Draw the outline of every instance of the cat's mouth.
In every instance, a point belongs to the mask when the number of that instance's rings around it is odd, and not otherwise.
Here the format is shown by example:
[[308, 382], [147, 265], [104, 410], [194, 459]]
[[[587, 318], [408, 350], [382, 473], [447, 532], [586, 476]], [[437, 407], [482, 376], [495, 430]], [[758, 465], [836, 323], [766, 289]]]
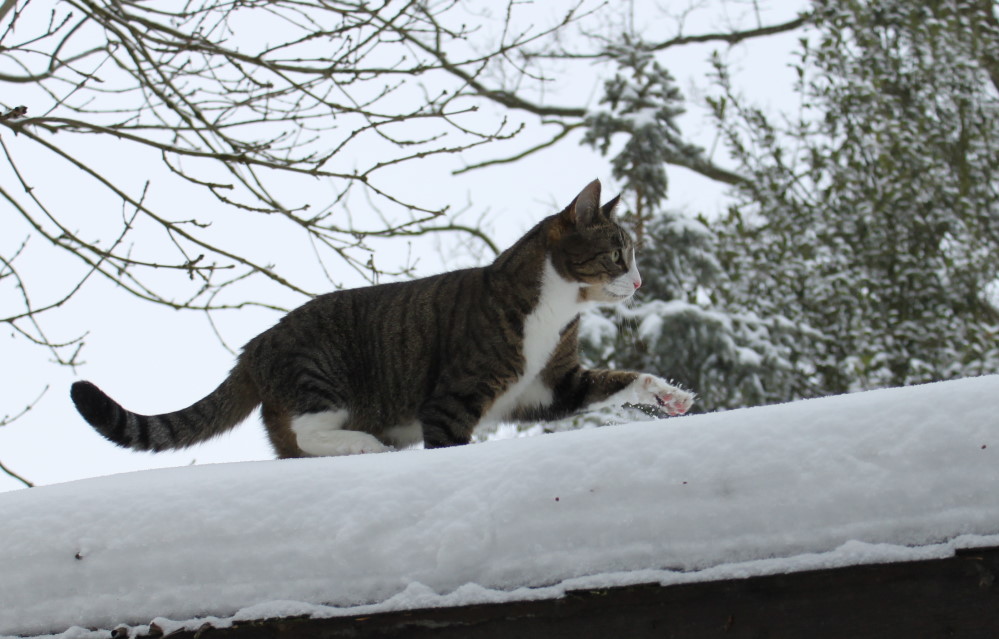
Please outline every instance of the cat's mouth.
[[626, 293], [621, 293], [613, 291], [608, 290], [606, 291], [609, 297], [613, 298], [611, 301], [621, 302], [629, 299], [633, 297], [635, 291], [634, 289]]
[[605, 285], [599, 286], [591, 286], [583, 289], [582, 296], [583, 301], [610, 303], [618, 303], [623, 302], [629, 299], [633, 296], [636, 289], [633, 288], [627, 292], [621, 288], [617, 288]]

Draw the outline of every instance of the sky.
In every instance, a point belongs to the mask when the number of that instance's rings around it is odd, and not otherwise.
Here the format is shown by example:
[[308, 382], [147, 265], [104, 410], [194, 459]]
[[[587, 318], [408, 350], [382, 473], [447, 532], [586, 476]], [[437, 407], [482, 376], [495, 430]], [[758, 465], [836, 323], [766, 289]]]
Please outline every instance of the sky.
[[420, 608], [560, 597], [568, 591], [646, 583], [671, 584], [739, 578], [846, 566], [952, 557], [957, 549], [999, 546], [999, 375], [760, 407], [579, 430], [444, 449], [405, 451], [346, 457], [250, 462], [145, 471], [0, 494], [0, 566], [0, 635], [58, 633], [61, 639], [97, 639], [122, 623], [144, 632], [152, 619], [165, 631], [292, 615], [328, 617]]
[[[0, 397], [0, 416], [15, 414], [45, 391], [38, 403], [22, 418], [0, 430], [0, 462], [39, 485], [138, 469], [272, 458], [272, 454], [256, 417], [218, 440], [184, 451], [154, 455], [118, 449], [101, 438], [80, 419], [68, 398], [68, 386], [77, 379], [93, 380], [127, 408], [147, 414], [184, 407], [213, 389], [232, 366], [235, 349], [279, 319], [275, 312], [251, 308], [215, 315], [213, 324], [201, 313], [174, 311], [132, 299], [105, 281], [91, 280], [71, 301], [45, 317], [44, 327], [55, 341], [86, 335], [81, 365], [73, 369], [52, 364], [50, 354], [9, 331], [1, 338], [0, 355], [7, 364]], [[506, 247], [537, 221], [566, 205], [585, 184], [597, 177], [605, 183], [605, 198], [614, 195], [609, 160], [569, 139], [524, 161], [453, 176], [453, 169], [500, 152], [421, 162], [399, 173], [413, 192], [445, 195], [458, 208], [471, 201], [470, 217], [484, 216], [486, 228], [501, 247]], [[788, 66], [795, 33], [741, 45], [725, 51], [743, 88], [763, 106], [778, 108], [787, 101], [793, 76]], [[23, 161], [32, 153], [27, 140], [4, 138], [34, 182], [49, 184], [48, 202], [83, 226], [99, 218], [112, 225], [120, 223], [121, 205], [99, 198], [71, 171]], [[112, 159], [110, 169], [137, 187], [150, 180], [150, 197], [176, 204], [179, 217], [187, 210], [221, 205], [165, 179], [151, 154], [135, 153], [119, 141], [91, 139], [103, 147], [93, 150]], [[693, 102], [681, 121], [689, 139], [713, 151], [713, 159], [723, 165], [726, 159], [698, 102], [706, 84], [707, 58], [714, 44], [667, 52], [662, 58]], [[672, 206], [710, 215], [724, 205], [724, 188], [687, 170], [670, 168]], [[472, 254], [430, 242], [391, 249], [416, 253], [422, 275], [486, 260], [488, 251]], [[305, 248], [300, 235], [247, 237], [246, 247], [293, 271]], [[725, 2], [707, 12], [688, 15], [684, 33], [718, 29], [729, 21], [752, 24], [751, 3]], [[74, 265], [49, 251], [29, 252], [28, 265], [47, 276], [36, 303], [65, 291], [67, 273]], [[564, 77], [551, 90], [551, 100], [595, 103], [601, 77], [585, 69], [581, 74]], [[788, 19], [804, 2], [771, 2], [767, 19], [776, 22]], [[18, 490], [23, 484], [0, 473], [0, 491]], [[0, 181], [12, 184], [10, 168], [0, 162]], [[5, 250], [22, 239], [11, 232], [4, 241]], [[530, 131], [518, 144], [528, 147], [537, 131]], [[40, 248], [40, 237], [30, 241], [31, 251]], [[537, 11], [552, 11], [550, 4], [537, 4]], [[301, 301], [283, 297], [279, 303], [293, 305]]]

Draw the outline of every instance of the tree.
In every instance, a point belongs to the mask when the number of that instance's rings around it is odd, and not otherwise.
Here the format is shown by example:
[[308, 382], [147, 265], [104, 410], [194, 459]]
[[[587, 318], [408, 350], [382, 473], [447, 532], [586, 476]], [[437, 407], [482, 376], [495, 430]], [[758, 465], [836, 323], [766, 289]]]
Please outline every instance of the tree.
[[947, 0], [919, 3], [885, 0], [845, 3], [815, 0], [814, 35], [801, 40], [797, 90], [802, 102], [801, 115], [782, 125], [733, 93], [724, 65], [718, 65], [719, 94], [712, 102], [719, 124], [747, 182], [740, 184], [728, 218], [718, 226], [720, 263], [731, 278], [723, 293], [727, 301], [762, 317], [773, 317], [813, 332], [814, 337], [796, 342], [792, 356], [800, 372], [789, 393], [793, 398], [931, 381], [999, 371], [999, 312], [994, 291], [999, 271], [999, 75], [995, 74], [999, 37], [993, 3]]
[[589, 355], [595, 360], [640, 369], [668, 371], [676, 380], [700, 392], [699, 410], [714, 410], [999, 371], [999, 314], [996, 292], [999, 270], [997, 187], [997, 24], [992, 3], [947, 1], [918, 4], [890, 0], [851, 3], [815, 1], [807, 18], [808, 36], [800, 41], [797, 93], [802, 105], [798, 117], [768, 115], [735, 93], [727, 67], [716, 55], [717, 93], [707, 101], [738, 167], [727, 172], [735, 200], [724, 220], [696, 218], [661, 207], [668, 190], [661, 158], [683, 155], [694, 165], [703, 157], [701, 150], [676, 139], [674, 117], [682, 112], [683, 98], [647, 44], [623, 37], [617, 59], [631, 70], [606, 83], [604, 103], [612, 108], [590, 117], [586, 140], [607, 154], [612, 133], [630, 136], [613, 157], [615, 176], [627, 187], [633, 223], [646, 248], [638, 257], [646, 281], [644, 302], [591, 319]]
[[[176, 308], [211, 310], [252, 302], [226, 300], [222, 292], [249, 277], [263, 278], [302, 295], [310, 293], [302, 284], [206, 232], [213, 220], [209, 214], [177, 220], [175, 212], [149, 202], [148, 182], [136, 185], [114, 173], [114, 158], [87, 152], [102, 137], [153, 151], [171, 175], [208, 193], [223, 208], [244, 218], [274, 215], [303, 230], [316, 249], [318, 262], [336, 260], [370, 279], [393, 268], [376, 264], [368, 244], [372, 239], [447, 231], [469, 233], [490, 244], [479, 230], [446, 222], [446, 206], [429, 206], [413, 201], [380, 176], [399, 164], [438, 154], [454, 153], [516, 133], [502, 121], [480, 128], [463, 117], [475, 111], [461, 82], [437, 83], [430, 76], [450, 75], [449, 66], [477, 71], [540, 33], [509, 34], [491, 51], [473, 54], [466, 45], [473, 27], [452, 27], [448, 22], [462, 19], [455, 2], [424, 4], [386, 2], [376, 7], [354, 2], [201, 2], [168, 9], [132, 2], [67, 1], [58, 4], [48, 17], [27, 3], [4, 2], [0, 81], [29, 89], [15, 93], [24, 104], [4, 106], [2, 148], [9, 178], [0, 193], [29, 229], [25, 234], [41, 238], [54, 250], [68, 252], [84, 264], [66, 296], [40, 306], [29, 301], [30, 280], [15, 267], [25, 244], [5, 248], [2, 274], [18, 282], [23, 307], [3, 320], [28, 338], [52, 344], [26, 321], [60, 305], [94, 275], [108, 278], [134, 296]], [[39, 167], [77, 170], [111, 194], [124, 211], [125, 221], [92, 230], [49, 205]], [[354, 220], [345, 209], [352, 189], [377, 199], [383, 215]], [[318, 211], [305, 184], [321, 181], [325, 187], [325, 203]], [[131, 244], [130, 238], [148, 228], [155, 237]], [[75, 349], [58, 349], [60, 361], [73, 362]], [[174, 272], [166, 282], [151, 282], [150, 273]]]
[[[615, 308], [586, 318], [600, 329], [587, 332], [588, 355], [600, 363], [641, 370], [667, 371], [676, 383], [700, 392], [695, 408], [698, 413], [771, 401], [774, 387], [794, 367], [786, 360], [787, 342], [795, 334], [784, 326], [727, 304], [712, 294], [726, 279], [719, 260], [716, 234], [708, 220], [663, 207], [670, 191], [663, 158], [683, 158], [675, 163], [691, 168], [701, 167], [703, 173], [725, 184], [740, 185], [747, 180], [742, 174], [713, 166], [703, 149], [684, 140], [675, 119], [684, 112], [685, 101], [671, 74], [654, 58], [657, 47], [625, 36], [618, 46], [608, 49], [621, 70], [605, 83], [602, 102], [608, 109], [594, 112], [587, 120], [584, 141], [607, 155], [615, 135], [625, 134], [627, 139], [612, 158], [613, 173], [627, 193], [627, 217], [642, 248], [637, 257], [644, 281], [642, 294], [635, 306]], [[789, 29], [800, 24], [800, 19], [787, 24]]]

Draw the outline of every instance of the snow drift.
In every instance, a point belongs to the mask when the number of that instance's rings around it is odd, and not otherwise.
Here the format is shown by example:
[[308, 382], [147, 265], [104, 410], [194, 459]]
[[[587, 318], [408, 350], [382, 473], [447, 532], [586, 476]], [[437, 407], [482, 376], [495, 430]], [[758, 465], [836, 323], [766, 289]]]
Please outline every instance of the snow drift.
[[956, 547], [999, 545], [999, 375], [760, 408], [624, 425], [446, 449], [350, 457], [242, 463], [138, 472], [0, 494], [0, 634], [87, 636], [80, 628], [107, 629], [162, 617], [183, 621], [200, 617], [255, 618], [293, 614], [334, 615], [413, 607], [558, 596], [566, 589], [656, 581], [663, 583], [744, 576], [859, 563], [949, 556]]

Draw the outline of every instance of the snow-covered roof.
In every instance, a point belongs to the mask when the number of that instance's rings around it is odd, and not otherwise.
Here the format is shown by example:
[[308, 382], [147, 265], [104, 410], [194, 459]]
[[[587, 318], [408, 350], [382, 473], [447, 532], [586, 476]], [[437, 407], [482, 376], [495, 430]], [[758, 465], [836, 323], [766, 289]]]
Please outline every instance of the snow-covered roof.
[[721, 413], [623, 425], [432, 451], [413, 451], [351, 457], [242, 463], [145, 471], [0, 494], [0, 635], [63, 633], [64, 637], [108, 636], [81, 630], [156, 623], [165, 630], [204, 623], [305, 614], [328, 616], [447, 605], [559, 597], [565, 590], [651, 582], [666, 584], [749, 576], [855, 564], [951, 556], [956, 548], [999, 545], [999, 375]]

